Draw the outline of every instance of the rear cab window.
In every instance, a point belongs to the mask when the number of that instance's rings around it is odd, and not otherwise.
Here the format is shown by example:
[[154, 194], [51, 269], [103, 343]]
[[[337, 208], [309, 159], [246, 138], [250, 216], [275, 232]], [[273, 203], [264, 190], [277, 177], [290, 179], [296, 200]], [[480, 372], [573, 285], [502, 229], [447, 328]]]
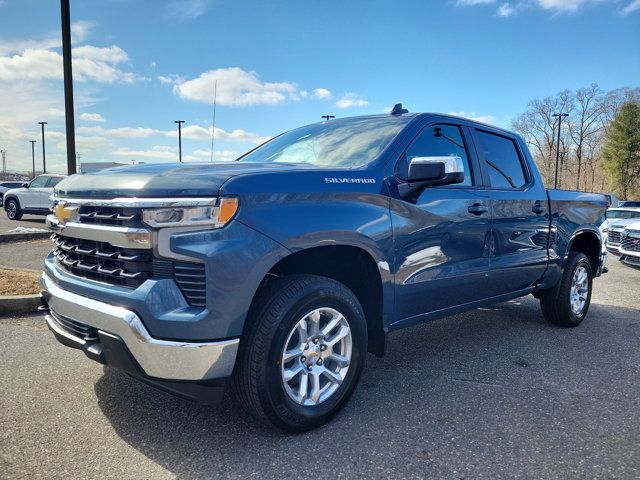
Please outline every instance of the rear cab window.
[[521, 189], [526, 185], [527, 179], [521, 158], [516, 145], [513, 139], [503, 136], [481, 130], [476, 129], [475, 133], [478, 150], [486, 165], [486, 169], [489, 175], [490, 186], [495, 188], [508, 189]]

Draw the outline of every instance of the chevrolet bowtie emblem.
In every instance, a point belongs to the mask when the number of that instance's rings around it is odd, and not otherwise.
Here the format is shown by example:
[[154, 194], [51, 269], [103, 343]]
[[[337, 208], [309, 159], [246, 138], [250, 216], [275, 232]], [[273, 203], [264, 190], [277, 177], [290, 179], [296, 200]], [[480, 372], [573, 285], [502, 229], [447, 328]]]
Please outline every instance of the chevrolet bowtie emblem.
[[75, 214], [78, 208], [71, 208], [65, 207], [65, 203], [58, 203], [54, 208], [53, 212], [56, 219], [62, 224], [66, 224]]

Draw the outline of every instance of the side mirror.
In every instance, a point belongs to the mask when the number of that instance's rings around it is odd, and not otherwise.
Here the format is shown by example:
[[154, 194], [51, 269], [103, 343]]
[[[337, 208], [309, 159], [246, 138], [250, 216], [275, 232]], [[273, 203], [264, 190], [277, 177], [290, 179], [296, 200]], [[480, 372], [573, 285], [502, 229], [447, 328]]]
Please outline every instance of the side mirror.
[[410, 160], [407, 175], [407, 182], [399, 185], [399, 189], [401, 196], [406, 197], [428, 186], [444, 185], [455, 184], [464, 182], [465, 177], [464, 172], [464, 166], [461, 158], [457, 156], [432, 156], [428, 157], [415, 157]]
[[24, 188], [29, 188], [29, 183], [23, 183], [22, 186]]

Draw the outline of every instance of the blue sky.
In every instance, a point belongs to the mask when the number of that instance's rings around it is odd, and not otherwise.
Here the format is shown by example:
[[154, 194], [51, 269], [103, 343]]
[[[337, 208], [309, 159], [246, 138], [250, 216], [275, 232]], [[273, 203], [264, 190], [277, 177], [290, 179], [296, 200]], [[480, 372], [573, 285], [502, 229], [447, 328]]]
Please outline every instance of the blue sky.
[[[218, 81], [216, 132], [216, 159], [230, 159], [268, 137], [293, 127], [318, 121], [321, 114], [344, 116], [381, 112], [400, 100], [411, 111], [454, 112], [508, 127], [511, 118], [525, 109], [528, 100], [596, 82], [605, 90], [640, 84], [640, 0], [552, 0], [334, 1], [292, 1], [184, 0], [172, 1], [72, 1], [77, 142], [83, 161], [170, 161], [177, 158], [176, 119], [186, 120], [182, 152], [187, 161], [209, 161], [211, 110], [214, 80]], [[52, 170], [64, 171], [65, 156], [59, 2], [39, 0], [0, 0], [0, 149], [6, 149], [9, 168], [31, 169], [30, 139], [40, 140], [38, 121], [47, 121], [47, 158]]]

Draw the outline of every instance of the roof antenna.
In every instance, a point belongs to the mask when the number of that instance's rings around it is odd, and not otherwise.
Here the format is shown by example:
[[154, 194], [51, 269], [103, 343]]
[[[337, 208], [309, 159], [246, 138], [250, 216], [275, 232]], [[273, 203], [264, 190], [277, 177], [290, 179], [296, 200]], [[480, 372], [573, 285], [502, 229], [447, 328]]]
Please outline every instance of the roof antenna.
[[215, 129], [216, 108], [217, 92], [217, 80], [215, 80], [214, 87], [213, 111], [212, 116], [212, 125], [211, 138], [211, 142], [210, 161], [213, 162], [214, 160], [214, 151]]
[[406, 113], [408, 113], [408, 110], [402, 108], [402, 104], [400, 103], [396, 103], [390, 113], [392, 115], [398, 115]]

